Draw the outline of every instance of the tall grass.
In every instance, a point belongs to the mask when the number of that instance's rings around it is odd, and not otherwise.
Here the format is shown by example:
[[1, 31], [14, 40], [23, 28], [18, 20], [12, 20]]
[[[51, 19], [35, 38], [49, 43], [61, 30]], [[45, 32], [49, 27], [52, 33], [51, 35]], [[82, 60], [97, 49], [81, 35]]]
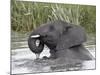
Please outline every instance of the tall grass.
[[[95, 12], [95, 6], [87, 6], [77, 5], [67, 4], [47, 3], [29, 2], [21, 1], [11, 0], [11, 26], [12, 30], [17, 31], [23, 32], [28, 31], [30, 31], [34, 29], [44, 23], [55, 20], [61, 20], [72, 23], [78, 25], [82, 24], [82, 26], [86, 28], [87, 31], [92, 30], [93, 30], [94, 33], [95, 31], [95, 15], [96, 17]], [[87, 12], [89, 7], [89, 9], [91, 8], [91, 10], [89, 10], [88, 14], [89, 15], [85, 15], [87, 14], [86, 10]], [[89, 17], [94, 19], [89, 19], [86, 21], [85, 19], [88, 18], [90, 18]], [[89, 12], [93, 12], [92, 11], [94, 12], [91, 15]], [[92, 27], [89, 30], [89, 28], [91, 24]], [[88, 20], [89, 20], [91, 21], [88, 22]], [[85, 23], [86, 22], [88, 23]]]

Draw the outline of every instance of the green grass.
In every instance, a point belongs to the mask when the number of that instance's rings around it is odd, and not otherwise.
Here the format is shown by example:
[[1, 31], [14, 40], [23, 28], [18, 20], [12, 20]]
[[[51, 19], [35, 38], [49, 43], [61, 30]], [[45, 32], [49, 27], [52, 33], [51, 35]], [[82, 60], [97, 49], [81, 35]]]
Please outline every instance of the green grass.
[[18, 32], [27, 32], [31, 31], [39, 26], [44, 23], [51, 21], [57, 20], [61, 20], [71, 23], [78, 25], [80, 25], [84, 27], [88, 33], [95, 33], [96, 23], [96, 6], [79, 5], [69, 4], [63, 4], [51, 3], [47, 3], [33, 2], [29, 2], [21, 1], [11, 0], [11, 29]]

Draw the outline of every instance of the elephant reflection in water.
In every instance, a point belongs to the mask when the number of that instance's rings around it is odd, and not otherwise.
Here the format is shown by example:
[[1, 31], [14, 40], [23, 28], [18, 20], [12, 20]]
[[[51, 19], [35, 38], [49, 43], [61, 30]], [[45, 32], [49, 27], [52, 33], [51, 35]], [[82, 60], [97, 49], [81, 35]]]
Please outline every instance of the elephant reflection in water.
[[[43, 57], [45, 58], [52, 59], [63, 58], [61, 59], [66, 58], [71, 59], [69, 58], [76, 59], [87, 60], [91, 60], [92, 58], [92, 57], [88, 50], [86, 50], [86, 49], [83, 45], [84, 42], [86, 42], [86, 34], [84, 28], [78, 25], [75, 25], [59, 20], [55, 21], [54, 21], [44, 24], [43, 24], [31, 33], [28, 40], [28, 45], [30, 49], [34, 54], [35, 52], [36, 58], [37, 60], [39, 57], [39, 56], [43, 50], [44, 49], [44, 45], [48, 45], [47, 46], [50, 50], [50, 56], [49, 58], [45, 56]], [[37, 44], [36, 46], [36, 41], [38, 40], [40, 41], [38, 46]]]

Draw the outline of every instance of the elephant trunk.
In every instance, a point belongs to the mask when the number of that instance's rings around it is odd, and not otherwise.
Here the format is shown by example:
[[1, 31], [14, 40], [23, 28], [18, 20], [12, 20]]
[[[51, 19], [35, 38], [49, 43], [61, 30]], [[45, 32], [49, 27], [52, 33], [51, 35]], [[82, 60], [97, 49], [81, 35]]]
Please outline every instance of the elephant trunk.
[[36, 59], [39, 59], [40, 55], [41, 54], [34, 54], [36, 55]]
[[[31, 35], [28, 40], [28, 45], [30, 49], [34, 54], [35, 52], [36, 58], [37, 59], [38, 59], [40, 55], [41, 52], [43, 51], [44, 45], [43, 41], [40, 40], [40, 35]], [[38, 40], [38, 44], [37, 42]]]

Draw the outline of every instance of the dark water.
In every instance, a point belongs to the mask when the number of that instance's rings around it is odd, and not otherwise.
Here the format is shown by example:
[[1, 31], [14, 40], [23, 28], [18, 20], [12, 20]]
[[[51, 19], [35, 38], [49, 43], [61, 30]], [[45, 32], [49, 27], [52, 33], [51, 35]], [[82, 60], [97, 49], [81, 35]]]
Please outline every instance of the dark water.
[[[63, 61], [59, 59], [56, 61], [56, 60], [46, 60], [42, 59], [43, 56], [47, 56], [48, 58], [50, 56], [49, 51], [49, 50], [45, 45], [44, 51], [41, 53], [40, 58], [41, 59], [36, 60], [35, 58], [36, 58], [34, 54], [30, 51], [27, 44], [27, 40], [28, 34], [24, 34], [12, 33], [11, 47], [12, 51], [11, 49], [12, 61], [11, 59], [12, 65], [11, 64], [12, 70], [12, 74], [27, 73], [32, 73], [47, 72], [63, 71], [83, 70], [90, 69], [95, 69], [95, 59], [94, 60], [86, 61], [82, 61], [75, 60], [73, 59], [69, 61], [71, 62], [66, 63], [62, 63], [64, 64], [57, 62], [58, 61]], [[94, 42], [92, 41], [94, 40], [91, 40], [90, 41], [89, 41], [85, 43], [85, 47], [87, 48], [94, 58], [95, 58], [95, 46], [94, 44], [91, 44], [91, 41]], [[78, 62], [75, 62], [76, 61]]]

